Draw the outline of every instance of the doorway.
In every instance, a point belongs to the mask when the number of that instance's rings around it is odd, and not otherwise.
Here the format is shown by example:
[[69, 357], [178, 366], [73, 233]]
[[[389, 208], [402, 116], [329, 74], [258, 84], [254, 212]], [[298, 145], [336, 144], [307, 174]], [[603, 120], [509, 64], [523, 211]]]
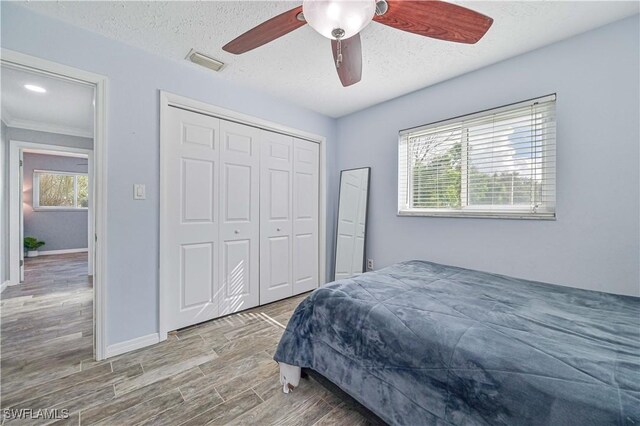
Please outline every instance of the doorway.
[[[25, 267], [30, 258], [45, 255], [56, 255], [87, 252], [87, 275], [93, 276], [93, 257], [94, 250], [92, 238], [94, 223], [93, 178], [93, 140], [87, 137], [83, 142], [86, 148], [76, 148], [49, 144], [44, 142], [68, 142], [64, 135], [56, 136], [43, 132], [36, 135], [21, 128], [22, 136], [31, 139], [38, 135], [39, 142], [29, 142], [9, 140], [10, 202], [10, 217], [17, 226], [12, 226], [10, 233], [13, 276], [12, 286], [25, 282]], [[7, 133], [11, 136], [17, 129], [8, 126]], [[23, 250], [15, 250], [16, 242], [23, 244]]]
[[[2, 137], [3, 189], [0, 216], [4, 238], [0, 250], [0, 270], [3, 305], [3, 347], [6, 338], [26, 341], [30, 339], [38, 348], [23, 345], [23, 353], [2, 351], [2, 366], [27, 360], [35, 378], [64, 373], [66, 368], [79, 370], [81, 363], [103, 359], [106, 353], [105, 260], [106, 246], [105, 115], [106, 78], [97, 75], [2, 48]], [[64, 362], [57, 366], [55, 373], [46, 371], [52, 364], [31, 359], [39, 351]], [[3, 368], [3, 390], [9, 383], [10, 370]], [[72, 347], [72, 356], [63, 356]], [[45, 324], [50, 318], [56, 324]]]

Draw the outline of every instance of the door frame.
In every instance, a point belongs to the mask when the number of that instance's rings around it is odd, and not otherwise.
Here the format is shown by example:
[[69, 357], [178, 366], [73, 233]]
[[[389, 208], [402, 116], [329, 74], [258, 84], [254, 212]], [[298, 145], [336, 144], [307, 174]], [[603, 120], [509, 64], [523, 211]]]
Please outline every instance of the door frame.
[[[107, 77], [54, 62], [7, 49], [1, 48], [1, 62], [6, 65], [38, 72], [89, 84], [95, 87], [94, 133], [93, 160], [93, 204], [94, 208], [93, 235], [94, 248], [93, 253], [93, 297], [94, 313], [93, 317], [94, 327], [94, 356], [96, 360], [103, 360], [106, 354], [107, 318], [107, 295], [106, 291], [107, 275], [107, 172], [107, 157], [106, 153], [107, 129]], [[15, 282], [16, 265], [10, 264], [10, 281]], [[20, 249], [20, 241], [14, 241], [9, 250]], [[40, 149], [48, 149], [51, 145], [38, 144]]]
[[160, 90], [160, 195], [159, 276], [160, 280], [159, 297], [159, 337], [160, 341], [166, 340], [168, 332], [165, 316], [166, 293], [169, 285], [166, 270], [166, 266], [170, 260], [166, 252], [163, 248], [167, 237], [166, 233], [165, 212], [168, 205], [171, 201], [164, 197], [163, 190], [167, 185], [164, 161], [165, 148], [168, 141], [167, 118], [169, 108], [174, 107], [257, 128], [287, 135], [319, 144], [320, 152], [319, 177], [320, 184], [319, 193], [319, 234], [318, 238], [319, 246], [319, 285], [321, 286], [326, 283], [326, 251], [327, 187], [326, 137], [304, 131], [221, 107], [212, 105], [183, 96]]
[[[10, 276], [9, 285], [19, 285], [23, 280], [23, 272], [21, 242], [24, 237], [23, 217], [24, 213], [22, 208], [23, 194], [18, 190], [22, 188], [21, 171], [19, 162], [24, 152], [31, 153], [40, 153], [48, 155], [57, 155], [73, 157], [73, 154], [80, 154], [87, 157], [88, 163], [88, 173], [90, 185], [89, 190], [88, 226], [88, 240], [87, 245], [89, 254], [94, 253], [94, 241], [90, 237], [93, 233], [95, 215], [94, 211], [95, 207], [93, 199], [95, 176], [94, 178], [93, 150], [49, 144], [38, 143], [15, 140], [9, 140], [9, 215], [9, 223], [19, 223], [20, 226], [11, 227], [9, 238]], [[89, 255], [88, 264], [88, 275], [93, 277], [93, 256]]]

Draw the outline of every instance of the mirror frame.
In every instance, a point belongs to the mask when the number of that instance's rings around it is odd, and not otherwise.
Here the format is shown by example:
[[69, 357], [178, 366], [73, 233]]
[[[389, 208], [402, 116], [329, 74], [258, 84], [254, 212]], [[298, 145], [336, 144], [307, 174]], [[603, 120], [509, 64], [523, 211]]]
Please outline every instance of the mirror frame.
[[365, 226], [363, 244], [363, 256], [362, 273], [367, 272], [367, 254], [366, 247], [369, 222], [369, 204], [370, 194], [371, 172], [371, 167], [357, 167], [355, 168], [340, 170], [340, 176], [338, 192], [338, 201], [335, 232], [335, 243], [333, 263], [333, 282], [336, 281], [336, 268], [337, 260], [338, 238], [338, 232], [340, 212], [340, 198], [342, 187], [343, 173], [353, 171], [366, 169], [368, 174], [367, 177], [366, 205], [365, 206]]

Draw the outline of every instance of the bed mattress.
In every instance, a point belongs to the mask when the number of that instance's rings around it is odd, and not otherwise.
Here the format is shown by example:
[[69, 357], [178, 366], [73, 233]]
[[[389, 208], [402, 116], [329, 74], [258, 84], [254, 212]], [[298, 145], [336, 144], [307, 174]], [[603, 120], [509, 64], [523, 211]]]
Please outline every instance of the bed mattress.
[[275, 353], [275, 361], [316, 370], [389, 424], [419, 425], [443, 424], [522, 425], [571, 425], [640, 424], [640, 299], [529, 281], [421, 261], [410, 261], [333, 283], [316, 290], [299, 305], [291, 318]]

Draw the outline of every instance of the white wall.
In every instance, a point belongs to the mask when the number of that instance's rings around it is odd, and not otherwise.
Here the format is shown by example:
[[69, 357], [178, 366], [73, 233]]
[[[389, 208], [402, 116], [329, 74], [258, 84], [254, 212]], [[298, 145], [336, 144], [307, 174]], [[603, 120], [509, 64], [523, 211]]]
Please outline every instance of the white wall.
[[[639, 196], [640, 96], [639, 34], [638, 15], [630, 18], [364, 110], [338, 120], [338, 170], [371, 165], [371, 191], [367, 249], [378, 268], [403, 260], [421, 259], [557, 284], [630, 295], [640, 295], [640, 200]], [[397, 142], [399, 130], [556, 92], [557, 96], [557, 221], [411, 217], [397, 217]]]
[[[1, 2], [1, 43], [2, 47], [103, 75], [108, 77], [108, 113], [107, 144], [108, 205], [107, 220], [108, 231], [107, 276], [107, 344], [111, 345], [158, 331], [159, 134], [159, 89], [164, 90], [327, 137], [327, 154], [334, 165], [335, 123], [333, 119], [257, 92], [231, 84], [213, 72], [182, 61], [171, 61], [30, 11], [15, 3]], [[139, 201], [132, 200], [132, 186], [135, 182], [147, 185], [147, 200]], [[334, 200], [328, 202], [328, 222], [333, 224]], [[332, 249], [333, 233], [329, 226], [327, 252]], [[331, 186], [336, 186], [335, 173], [330, 168]]]

